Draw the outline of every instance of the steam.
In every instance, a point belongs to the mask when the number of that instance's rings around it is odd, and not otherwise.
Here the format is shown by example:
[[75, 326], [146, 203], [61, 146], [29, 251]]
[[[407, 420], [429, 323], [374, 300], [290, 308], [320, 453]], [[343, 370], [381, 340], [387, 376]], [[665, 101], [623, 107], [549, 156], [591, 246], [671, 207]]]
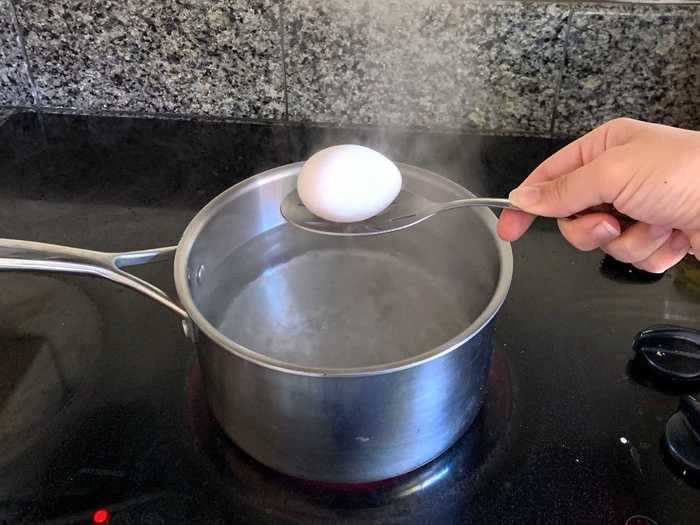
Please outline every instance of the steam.
[[334, 121], [345, 119], [344, 128], [323, 127], [310, 131], [311, 139], [304, 151], [305, 158], [322, 148], [338, 144], [360, 144], [375, 149], [395, 161], [418, 166], [448, 177], [480, 195], [489, 193], [480, 166], [482, 137], [459, 131], [463, 126], [488, 127], [488, 116], [483, 114], [484, 101], [488, 94], [483, 88], [484, 73], [477, 74], [477, 68], [484, 67], [481, 51], [462, 35], [474, 25], [484, 23], [478, 13], [484, 8], [471, 3], [447, 3], [436, 0], [414, 0], [409, 3], [398, 0], [355, 2], [344, 0], [325, 0], [308, 0], [313, 10], [321, 13], [326, 25], [314, 37], [327, 40], [315, 44], [323, 47], [318, 68], [320, 74], [317, 96], [324, 101], [309, 111], [311, 120]]

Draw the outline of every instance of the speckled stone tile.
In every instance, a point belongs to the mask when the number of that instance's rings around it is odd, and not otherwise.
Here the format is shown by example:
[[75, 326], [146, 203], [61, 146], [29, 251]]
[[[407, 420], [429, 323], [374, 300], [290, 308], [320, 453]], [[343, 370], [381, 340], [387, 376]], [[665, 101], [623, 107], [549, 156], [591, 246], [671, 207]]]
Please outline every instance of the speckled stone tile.
[[290, 119], [324, 122], [546, 132], [551, 124], [555, 88], [563, 57], [563, 31], [569, 7], [555, 3], [483, 2], [417, 0], [409, 3], [404, 1], [288, 0], [285, 9], [286, 60]]
[[685, 127], [700, 128], [700, 6], [604, 6], [591, 4], [580, 8], [572, 17], [565, 70], [557, 108], [556, 131], [568, 134], [577, 134], [587, 131], [613, 117], [625, 116]]
[[92, 110], [114, 110], [148, 112], [189, 113], [250, 118], [280, 118], [284, 112], [283, 71], [279, 27], [279, 6], [277, 0], [213, 0], [205, 2], [197, 0], [136, 0], [89, 2], [78, 0], [60, 0], [53, 2], [38, 0], [17, 0], [18, 17], [26, 34], [26, 46], [42, 105]]
[[16, 36], [15, 28], [12, 22], [10, 8], [8, 0], [0, 0], [0, 104], [9, 105], [27, 105], [32, 103], [32, 97], [24, 62]]

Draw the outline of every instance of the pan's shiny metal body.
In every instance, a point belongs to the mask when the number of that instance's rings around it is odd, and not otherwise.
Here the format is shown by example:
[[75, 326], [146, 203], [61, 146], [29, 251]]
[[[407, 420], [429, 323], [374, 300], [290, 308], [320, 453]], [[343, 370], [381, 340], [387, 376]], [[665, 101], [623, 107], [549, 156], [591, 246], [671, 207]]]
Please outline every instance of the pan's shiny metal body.
[[[472, 208], [438, 216], [412, 228], [386, 236], [350, 238], [314, 235], [288, 225], [280, 214], [280, 203], [295, 187], [300, 163], [271, 170], [240, 183], [217, 197], [196, 216], [185, 231], [178, 246], [116, 255], [0, 238], [0, 270], [58, 271], [97, 275], [132, 288], [167, 306], [181, 317], [186, 332], [196, 344], [212, 411], [230, 438], [261, 463], [296, 477], [333, 482], [365, 482], [396, 476], [428, 462], [449, 447], [472, 423], [483, 401], [492, 347], [492, 321], [507, 294], [512, 274], [512, 256], [509, 245], [496, 238], [494, 214], [486, 208]], [[406, 189], [438, 203], [471, 197], [470, 193], [453, 182], [418, 168], [400, 165]], [[178, 300], [124, 271], [123, 267], [165, 258], [175, 251], [174, 277]]]

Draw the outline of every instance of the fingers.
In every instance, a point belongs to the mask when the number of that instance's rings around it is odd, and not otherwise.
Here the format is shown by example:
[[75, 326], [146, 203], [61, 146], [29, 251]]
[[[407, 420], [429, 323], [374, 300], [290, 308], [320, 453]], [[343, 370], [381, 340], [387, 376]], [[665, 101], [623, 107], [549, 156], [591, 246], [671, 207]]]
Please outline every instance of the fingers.
[[700, 261], [700, 230], [696, 230], [694, 231], [688, 232], [688, 236], [690, 241], [690, 246], [689, 251]]
[[[578, 170], [591, 163], [613, 148], [624, 145], [635, 132], [648, 124], [630, 119], [615, 119], [597, 128], [566, 146], [541, 163], [522, 183], [521, 187], [553, 181], [567, 174]], [[518, 212], [509, 211], [503, 213], [499, 220], [498, 231], [503, 240], [512, 241], [516, 240], [523, 235], [534, 221], [534, 217]], [[530, 210], [523, 200], [519, 202], [520, 196], [516, 193], [511, 193], [511, 197], [518, 206], [537, 214], [534, 209]], [[550, 200], [565, 186], [567, 181], [563, 181], [550, 188]], [[583, 209], [582, 207], [565, 214], [551, 212], [542, 214], [552, 216], [565, 216]], [[577, 207], [570, 203], [567, 209]], [[544, 209], [540, 206], [540, 212]], [[589, 186], [594, 183], [589, 182]]]
[[[679, 262], [688, 252], [691, 246], [687, 235], [680, 231], [674, 231], [662, 226], [652, 226], [641, 223], [635, 224], [620, 234], [619, 224], [613, 216], [603, 213], [593, 213], [574, 220], [559, 219], [559, 228], [564, 237], [575, 247], [584, 251], [600, 248], [611, 256], [620, 261], [634, 264], [638, 268], [655, 273], [661, 273]], [[700, 231], [697, 240], [700, 247]]]
[[517, 206], [530, 214], [552, 217], [565, 217], [595, 205], [613, 202], [625, 187], [631, 175], [626, 151], [622, 147], [608, 151], [591, 162], [573, 171], [548, 182], [520, 186], [511, 192], [509, 198]]
[[650, 225], [642, 223], [637, 223], [630, 227], [619, 237], [601, 246], [604, 251], [619, 261], [632, 264], [641, 262], [648, 258], [666, 242], [672, 233], [672, 229], [668, 227], [656, 225]]
[[567, 240], [571, 244], [576, 248], [583, 251], [589, 251], [600, 247], [618, 237], [621, 232], [619, 223], [613, 216], [603, 213], [592, 213], [573, 220], [560, 219], [558, 222], [559, 228], [562, 234]]
[[681, 231], [674, 231], [665, 243], [648, 257], [642, 261], [635, 263], [635, 266], [643, 270], [653, 273], [662, 273], [679, 262], [687, 254], [690, 247], [690, 242], [687, 236]]
[[498, 233], [504, 240], [511, 241], [516, 240], [525, 233], [534, 220], [534, 216], [565, 217], [589, 207], [614, 200], [614, 196], [624, 187], [624, 172], [617, 168], [619, 162], [617, 158], [618, 154], [611, 151], [599, 157], [594, 161], [573, 171], [548, 182], [521, 185], [510, 193], [509, 198], [515, 205], [528, 213], [511, 210], [505, 210], [501, 215], [498, 226]]
[[521, 212], [505, 209], [501, 214], [497, 226], [497, 232], [501, 239], [510, 242], [518, 240], [529, 228], [535, 219], [535, 216]]

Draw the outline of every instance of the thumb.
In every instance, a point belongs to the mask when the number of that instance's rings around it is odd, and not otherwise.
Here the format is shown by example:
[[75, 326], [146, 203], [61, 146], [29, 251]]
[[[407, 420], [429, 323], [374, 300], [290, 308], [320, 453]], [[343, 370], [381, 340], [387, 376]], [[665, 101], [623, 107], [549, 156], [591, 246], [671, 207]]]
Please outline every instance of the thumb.
[[566, 217], [590, 207], [606, 203], [613, 202], [624, 186], [624, 170], [615, 169], [617, 163], [612, 162], [605, 154], [591, 163], [550, 181], [533, 184], [522, 185], [511, 192], [509, 198], [513, 204], [522, 210], [535, 215], [550, 217]]

